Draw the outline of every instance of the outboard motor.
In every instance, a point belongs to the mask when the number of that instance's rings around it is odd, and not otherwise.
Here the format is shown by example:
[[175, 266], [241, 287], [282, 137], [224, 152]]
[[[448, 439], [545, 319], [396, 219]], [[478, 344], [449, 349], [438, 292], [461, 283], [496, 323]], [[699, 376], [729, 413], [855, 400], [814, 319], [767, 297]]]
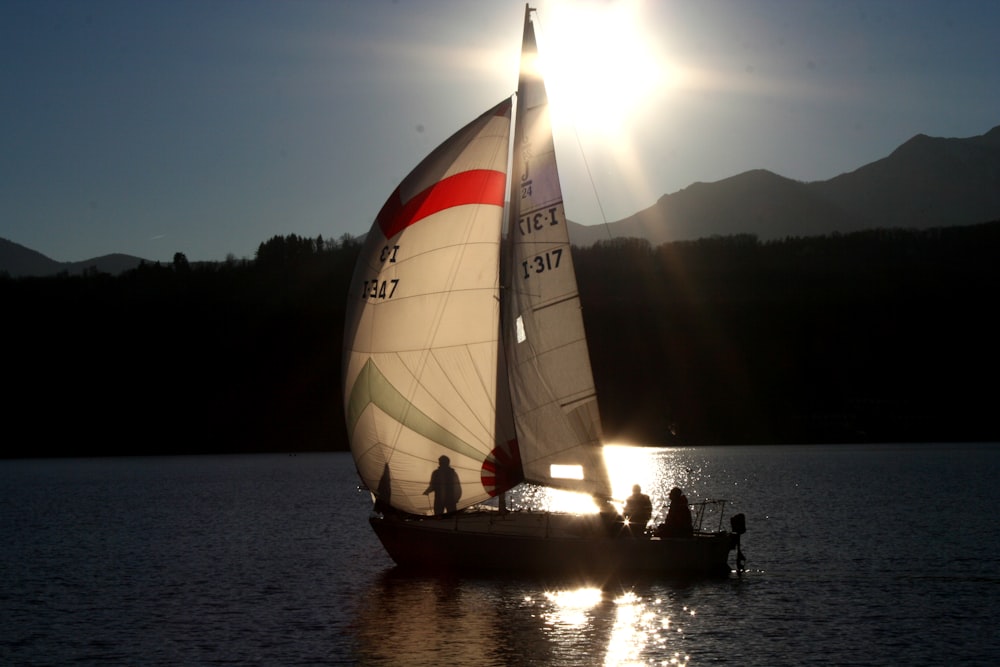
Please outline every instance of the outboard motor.
[[736, 560], [737, 566], [737, 573], [741, 575], [745, 569], [744, 564], [746, 559], [741, 550], [740, 543], [740, 536], [746, 532], [746, 522], [744, 513], [740, 513], [731, 517], [730, 521], [732, 533], [736, 535], [736, 542], [737, 556]]

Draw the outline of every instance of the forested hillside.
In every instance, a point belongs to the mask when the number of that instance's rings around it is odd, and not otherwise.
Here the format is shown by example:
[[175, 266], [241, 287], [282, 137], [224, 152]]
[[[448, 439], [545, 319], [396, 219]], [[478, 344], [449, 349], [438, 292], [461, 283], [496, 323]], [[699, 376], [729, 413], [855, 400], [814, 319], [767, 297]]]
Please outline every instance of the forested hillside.
[[677, 443], [746, 443], [998, 440], [992, 385], [1000, 368], [1000, 326], [993, 312], [1000, 283], [1000, 223], [919, 231], [880, 231], [759, 243], [752, 237], [731, 237], [662, 245], [655, 249], [626, 239], [577, 253], [593, 363], [608, 431], [640, 441], [664, 442], [669, 431]]
[[[1000, 440], [991, 387], [1000, 371], [1000, 327], [993, 312], [1000, 279], [1000, 223], [919, 231], [878, 231], [762, 243], [748, 235], [652, 246], [643, 241], [619, 238], [575, 253], [594, 368], [608, 439], [659, 444]], [[179, 254], [171, 265], [143, 265], [118, 277], [95, 273], [45, 278], [0, 279], [5, 394], [3, 456], [23, 456], [325, 450], [346, 448], [339, 383], [343, 310], [359, 243], [292, 236], [261, 243], [256, 260], [192, 266]]]

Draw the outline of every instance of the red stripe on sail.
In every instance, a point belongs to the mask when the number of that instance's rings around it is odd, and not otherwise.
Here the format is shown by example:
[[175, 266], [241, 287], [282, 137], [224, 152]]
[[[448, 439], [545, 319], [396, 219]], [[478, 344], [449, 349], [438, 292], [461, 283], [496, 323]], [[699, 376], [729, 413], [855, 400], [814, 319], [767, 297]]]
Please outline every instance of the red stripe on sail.
[[449, 208], [469, 204], [481, 204], [503, 206], [505, 191], [505, 175], [500, 171], [480, 169], [463, 172], [448, 177], [419, 193], [404, 204], [400, 200], [398, 187], [385, 204], [375, 219], [386, 238], [390, 238], [404, 229], [424, 218]]

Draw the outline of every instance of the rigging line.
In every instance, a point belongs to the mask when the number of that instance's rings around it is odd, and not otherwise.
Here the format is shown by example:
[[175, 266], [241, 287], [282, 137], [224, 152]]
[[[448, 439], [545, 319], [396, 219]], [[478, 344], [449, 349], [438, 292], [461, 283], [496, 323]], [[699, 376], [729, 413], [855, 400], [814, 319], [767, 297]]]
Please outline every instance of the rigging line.
[[[614, 239], [603, 205], [602, 201], [598, 192], [591, 168], [582, 144], [577, 123], [574, 118], [572, 124], [573, 132], [575, 137], [578, 149], [582, 158], [589, 182], [600, 212], [602, 223], [606, 231], [609, 241]], [[538, 32], [544, 33], [542, 28], [539, 14], [535, 8], [530, 8], [532, 15], [532, 21]]]
[[601, 215], [602, 223], [607, 233], [609, 241], [614, 239], [613, 235], [605, 213], [601, 199], [598, 193], [591, 169], [579, 135], [579, 128], [574, 121], [573, 126], [574, 133], [590, 184]]

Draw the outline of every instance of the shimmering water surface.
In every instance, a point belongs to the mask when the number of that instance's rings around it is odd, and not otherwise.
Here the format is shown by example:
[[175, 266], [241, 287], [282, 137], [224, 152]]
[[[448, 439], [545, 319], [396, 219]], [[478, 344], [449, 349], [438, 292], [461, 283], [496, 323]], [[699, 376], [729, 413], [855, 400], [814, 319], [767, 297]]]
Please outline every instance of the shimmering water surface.
[[998, 520], [1000, 445], [901, 446], [694, 448], [610, 452], [615, 490], [623, 495], [638, 481], [660, 506], [672, 484], [683, 486], [690, 499], [729, 498], [726, 514], [745, 512], [747, 573], [722, 580], [646, 582], [580, 586], [579, 582], [512, 579], [408, 577], [395, 572], [367, 524], [370, 499], [359, 490], [349, 455], [326, 454], [0, 461], [0, 665], [136, 664], [581, 665], [837, 665], [996, 664], [1000, 659], [1000, 526]]

